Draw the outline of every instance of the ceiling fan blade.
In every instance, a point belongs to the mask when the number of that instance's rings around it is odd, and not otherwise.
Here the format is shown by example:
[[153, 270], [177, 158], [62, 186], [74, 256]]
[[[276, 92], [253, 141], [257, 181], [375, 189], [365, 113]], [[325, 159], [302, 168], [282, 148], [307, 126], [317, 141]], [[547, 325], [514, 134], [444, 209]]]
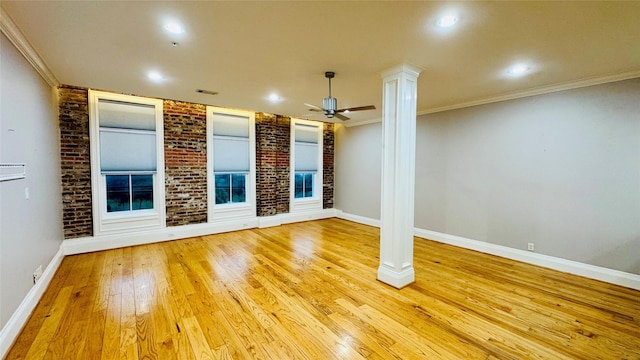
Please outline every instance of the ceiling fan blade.
[[333, 116], [341, 120], [346, 121], [344, 120], [349, 120], [350, 118], [343, 115], [339, 113], [337, 113]]
[[364, 106], [347, 108], [336, 110], [336, 112], [341, 112], [350, 111], [348, 112], [354, 111], [373, 110], [377, 108], [373, 105], [367, 105], [369, 106]]
[[310, 104], [306, 103], [303, 105], [308, 106], [310, 111], [318, 111], [323, 112], [324, 110], [324, 109], [315, 105]]

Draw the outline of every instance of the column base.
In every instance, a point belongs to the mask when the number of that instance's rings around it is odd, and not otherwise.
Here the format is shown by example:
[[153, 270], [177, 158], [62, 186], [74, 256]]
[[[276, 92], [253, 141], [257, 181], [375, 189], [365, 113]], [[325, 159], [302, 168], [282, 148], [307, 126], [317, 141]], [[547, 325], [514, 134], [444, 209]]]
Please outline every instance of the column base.
[[402, 288], [414, 282], [415, 282], [415, 274], [413, 266], [399, 272], [393, 270], [383, 266], [379, 266], [377, 278], [378, 280], [394, 287], [398, 289]]

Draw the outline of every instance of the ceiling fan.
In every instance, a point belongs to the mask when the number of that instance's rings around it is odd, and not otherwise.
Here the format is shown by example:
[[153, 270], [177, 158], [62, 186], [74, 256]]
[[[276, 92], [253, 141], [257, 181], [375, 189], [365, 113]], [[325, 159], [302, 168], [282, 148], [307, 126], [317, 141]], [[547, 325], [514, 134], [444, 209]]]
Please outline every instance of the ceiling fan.
[[323, 107], [321, 107], [310, 104], [305, 103], [306, 106], [310, 107], [309, 111], [322, 112], [326, 117], [331, 118], [336, 117], [344, 121], [351, 119], [346, 116], [342, 115], [342, 113], [346, 113], [354, 111], [371, 110], [376, 109], [374, 105], [363, 106], [339, 109], [337, 109], [337, 99], [331, 96], [331, 79], [335, 77], [335, 72], [327, 71], [324, 76], [329, 80], [329, 96], [323, 100]]

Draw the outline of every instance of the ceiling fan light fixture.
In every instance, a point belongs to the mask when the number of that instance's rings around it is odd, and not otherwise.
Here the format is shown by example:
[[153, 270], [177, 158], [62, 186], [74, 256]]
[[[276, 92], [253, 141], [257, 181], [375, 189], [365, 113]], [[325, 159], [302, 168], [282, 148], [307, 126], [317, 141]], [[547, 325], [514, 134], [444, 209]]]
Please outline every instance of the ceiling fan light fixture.
[[337, 108], [337, 99], [332, 97], [326, 97], [328, 98], [324, 98], [323, 105], [323, 109], [326, 111], [335, 111]]
[[349, 120], [349, 118], [341, 113], [348, 113], [353, 111], [372, 110], [376, 109], [374, 105], [370, 105], [357, 107], [353, 107], [341, 109], [337, 109], [337, 99], [331, 96], [331, 79], [335, 76], [335, 72], [327, 71], [324, 76], [328, 79], [329, 85], [329, 96], [323, 99], [323, 107], [305, 103], [305, 104], [309, 109], [309, 111], [321, 112], [328, 118], [332, 118], [336, 117], [342, 121]]

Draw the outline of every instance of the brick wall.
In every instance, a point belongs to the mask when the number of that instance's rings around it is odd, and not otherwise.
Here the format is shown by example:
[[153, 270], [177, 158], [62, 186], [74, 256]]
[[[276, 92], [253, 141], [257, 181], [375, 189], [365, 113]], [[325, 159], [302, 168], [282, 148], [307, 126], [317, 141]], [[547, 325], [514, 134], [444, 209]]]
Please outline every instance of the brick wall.
[[[270, 114], [256, 113], [256, 131], [257, 205], [257, 216], [269, 216], [289, 212], [290, 190], [290, 118]], [[324, 123], [323, 130], [323, 208], [333, 208], [334, 196], [334, 125], [330, 123]]]
[[[206, 105], [168, 100], [164, 100], [164, 121], [165, 173], [167, 226], [177, 226], [207, 222], [207, 159], [206, 136]], [[64, 85], [58, 88], [61, 147], [62, 193], [64, 230], [65, 238], [93, 236], [88, 99], [88, 89]], [[272, 114], [256, 113], [256, 195], [258, 216], [269, 216], [289, 212], [290, 184], [290, 118]], [[333, 124], [325, 124], [323, 130], [323, 208], [333, 208], [334, 176], [334, 133]]]
[[175, 226], [207, 222], [207, 175], [206, 120], [206, 106], [197, 104], [168, 100], [164, 100], [164, 128], [166, 207], [166, 226]]
[[289, 212], [290, 156], [290, 118], [276, 115], [261, 113], [256, 113], [256, 184], [257, 216], [269, 216]]
[[323, 130], [323, 209], [333, 208], [334, 200], [334, 127], [334, 123], [324, 123]]
[[64, 232], [65, 238], [73, 238], [89, 236], [93, 236], [91, 184], [90, 149], [89, 130], [88, 97], [88, 89], [66, 86], [62, 86], [58, 88], [59, 110], [61, 165], [62, 197]]

